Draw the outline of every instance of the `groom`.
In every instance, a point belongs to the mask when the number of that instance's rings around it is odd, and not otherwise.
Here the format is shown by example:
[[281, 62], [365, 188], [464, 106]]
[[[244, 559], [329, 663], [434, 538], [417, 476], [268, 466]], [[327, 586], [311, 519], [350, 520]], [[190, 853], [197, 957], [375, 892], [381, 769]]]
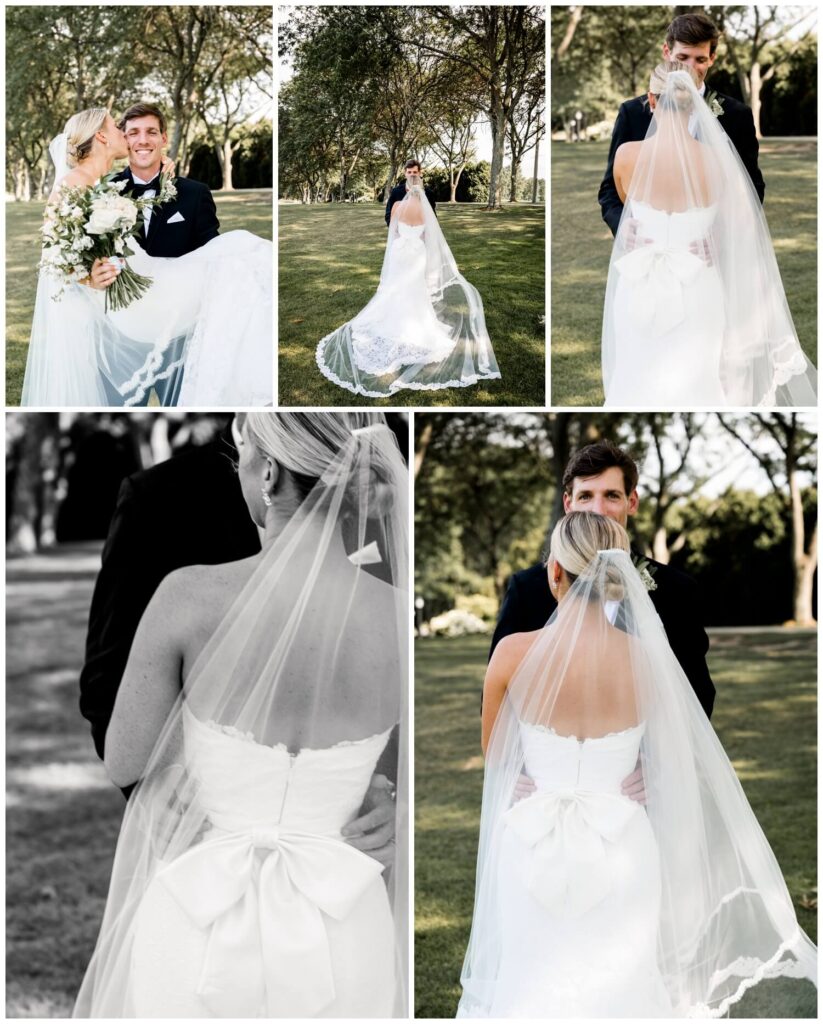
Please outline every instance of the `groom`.
[[[85, 661], [80, 677], [80, 712], [90, 722], [95, 751], [103, 759], [106, 733], [139, 620], [163, 578], [177, 568], [198, 564], [212, 565], [251, 557], [261, 550], [260, 536], [247, 510], [235, 466], [238, 459], [234, 436], [242, 429], [243, 414], [237, 414], [214, 442], [195, 448], [123, 480], [103, 551], [101, 568], [96, 581], [89, 616]], [[394, 808], [386, 776], [375, 774], [360, 817], [343, 830], [350, 843], [386, 865], [392, 858]], [[390, 770], [382, 760], [377, 770]], [[132, 787], [123, 792], [128, 797]]]
[[[699, 92], [712, 106], [719, 105], [720, 111], [717, 115], [724, 130], [735, 147], [748, 173], [762, 204], [765, 191], [765, 184], [758, 166], [758, 144], [751, 110], [740, 101], [707, 88], [705, 80], [708, 71], [715, 62], [719, 33], [713, 22], [702, 12], [677, 15], [668, 27], [662, 52], [664, 60], [675, 60], [693, 67], [700, 81]], [[644, 140], [651, 122], [652, 115], [647, 96], [643, 95], [621, 103], [610, 143], [607, 168], [598, 193], [602, 216], [615, 236], [623, 208], [613, 177], [615, 152], [623, 142]]]
[[[196, 250], [218, 235], [219, 223], [212, 194], [206, 185], [183, 177], [175, 176], [176, 198], [153, 209], [144, 211], [142, 228], [134, 238], [150, 256], [176, 258]], [[142, 102], [133, 105], [125, 112], [118, 126], [125, 136], [129, 154], [129, 166], [112, 180], [128, 182], [124, 194], [135, 198], [155, 196], [158, 191], [160, 174], [165, 162], [163, 153], [167, 143], [167, 128], [164, 114], [157, 105]], [[184, 370], [182, 366], [176, 368], [168, 378], [158, 380], [155, 389], [162, 405], [176, 404], [174, 397], [179, 391]], [[107, 288], [117, 275], [115, 269], [107, 262], [92, 268], [91, 281], [93, 287]], [[164, 365], [170, 365], [182, 356], [183, 339], [176, 339], [164, 353]], [[148, 391], [140, 405], [148, 405], [149, 397]]]
[[[394, 187], [390, 194], [385, 213], [385, 219], [387, 226], [390, 224], [392, 208], [396, 202], [400, 201], [405, 197], [407, 189], [406, 184], [402, 183]], [[417, 159], [408, 159], [405, 165], [405, 177], [407, 181], [411, 176], [416, 175], [422, 177], [422, 171], [420, 163]], [[436, 212], [436, 202], [434, 192], [429, 188], [424, 186], [424, 191], [433, 211]]]
[[[700, 618], [700, 600], [696, 585], [690, 577], [672, 567], [644, 558], [654, 586], [648, 593], [666, 631], [669, 643], [707, 716], [711, 716], [715, 695], [715, 689], [705, 660], [709, 642]], [[608, 516], [628, 529], [628, 519], [636, 513], [639, 503], [637, 490], [638, 470], [633, 458], [607, 440], [584, 446], [572, 455], [565, 470], [562, 483], [564, 512], [589, 511]], [[511, 576], [493, 637], [491, 652], [504, 636], [517, 632], [542, 629], [557, 607], [550, 589], [546, 564], [540, 563]], [[639, 556], [633, 550], [632, 558], [636, 563]]]

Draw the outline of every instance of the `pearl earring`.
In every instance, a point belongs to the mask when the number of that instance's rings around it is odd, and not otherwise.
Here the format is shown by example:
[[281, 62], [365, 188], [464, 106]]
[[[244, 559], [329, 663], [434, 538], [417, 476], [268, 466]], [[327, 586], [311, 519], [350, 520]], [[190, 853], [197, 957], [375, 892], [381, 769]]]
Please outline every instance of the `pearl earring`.
[[261, 491], [264, 503], [268, 507], [272, 507], [272, 500], [268, 492], [262, 487]]

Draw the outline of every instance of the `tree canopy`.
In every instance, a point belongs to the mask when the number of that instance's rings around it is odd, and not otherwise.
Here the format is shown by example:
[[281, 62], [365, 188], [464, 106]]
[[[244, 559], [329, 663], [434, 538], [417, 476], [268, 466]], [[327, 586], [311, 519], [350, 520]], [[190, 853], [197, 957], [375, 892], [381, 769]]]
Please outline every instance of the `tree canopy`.
[[[168, 152], [185, 175], [197, 144], [211, 146], [221, 172], [214, 184], [232, 188], [232, 164], [240, 138], [249, 125], [267, 117], [273, 96], [270, 7], [236, 7], [20, 6], [6, 9], [7, 186], [19, 200], [48, 195], [54, 174], [46, 148], [73, 113], [94, 106], [107, 106], [116, 117], [138, 99], [157, 103], [165, 110], [169, 124]], [[255, 187], [271, 187], [271, 177], [255, 182]]]

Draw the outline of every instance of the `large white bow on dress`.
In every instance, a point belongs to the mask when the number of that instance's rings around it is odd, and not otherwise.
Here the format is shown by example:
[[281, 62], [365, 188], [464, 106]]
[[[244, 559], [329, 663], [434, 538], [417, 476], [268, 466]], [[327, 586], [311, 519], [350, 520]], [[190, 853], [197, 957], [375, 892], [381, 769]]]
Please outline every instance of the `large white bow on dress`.
[[336, 997], [324, 915], [342, 921], [382, 871], [382, 864], [339, 839], [273, 827], [259, 832], [232, 833], [197, 844], [157, 874], [197, 928], [211, 929], [197, 993], [217, 1017], [256, 1017], [264, 1006], [268, 1017], [314, 1017]]
[[504, 822], [532, 851], [527, 887], [538, 902], [551, 912], [568, 917], [581, 917], [606, 897], [611, 888], [605, 841], [615, 842], [640, 808], [638, 803], [622, 796], [576, 789], [538, 792], [514, 805], [503, 816]]
[[614, 266], [624, 277], [635, 286], [636, 293], [630, 308], [630, 314], [637, 328], [646, 334], [650, 331], [655, 335], [664, 334], [682, 322], [686, 313], [683, 296], [683, 287], [692, 283], [705, 267], [704, 261], [686, 249], [669, 247], [659, 243], [640, 246], [616, 260]]

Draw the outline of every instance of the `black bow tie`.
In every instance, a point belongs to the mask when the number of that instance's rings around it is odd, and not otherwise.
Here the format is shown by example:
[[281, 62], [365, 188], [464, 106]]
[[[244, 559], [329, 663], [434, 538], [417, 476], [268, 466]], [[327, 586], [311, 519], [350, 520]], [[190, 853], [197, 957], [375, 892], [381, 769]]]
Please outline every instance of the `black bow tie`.
[[135, 198], [141, 198], [149, 189], [159, 194], [159, 183], [160, 177], [159, 175], [143, 185], [132, 180], [130, 189], [131, 195]]

